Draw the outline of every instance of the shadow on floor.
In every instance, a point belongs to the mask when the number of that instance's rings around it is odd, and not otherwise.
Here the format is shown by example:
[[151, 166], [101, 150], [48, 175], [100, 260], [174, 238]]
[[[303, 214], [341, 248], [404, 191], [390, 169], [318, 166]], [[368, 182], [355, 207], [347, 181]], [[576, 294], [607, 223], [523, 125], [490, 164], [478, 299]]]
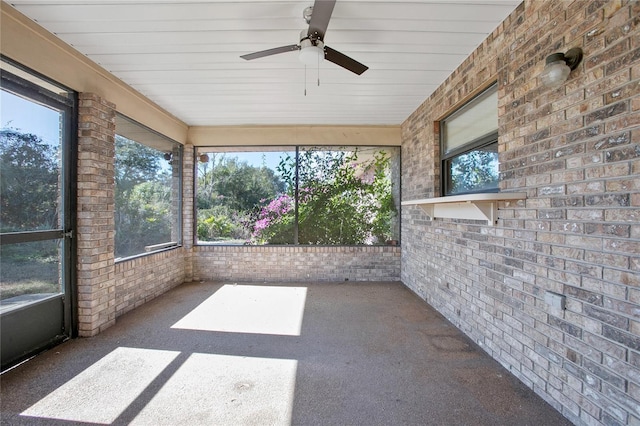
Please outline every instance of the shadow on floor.
[[513, 377], [425, 303], [399, 283], [236, 284], [232, 283], [187, 283], [119, 318], [116, 325], [95, 338], [71, 340], [0, 376], [2, 424], [68, 425], [72, 424], [229, 425], [570, 425], [560, 414]]

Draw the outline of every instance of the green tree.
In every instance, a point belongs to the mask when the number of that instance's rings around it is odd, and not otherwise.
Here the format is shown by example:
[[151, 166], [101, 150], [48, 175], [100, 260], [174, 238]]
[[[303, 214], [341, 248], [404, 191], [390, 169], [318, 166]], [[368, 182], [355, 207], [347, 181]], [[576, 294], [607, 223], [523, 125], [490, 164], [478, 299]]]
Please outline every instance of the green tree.
[[115, 201], [116, 205], [115, 212], [115, 250], [117, 258], [145, 252], [143, 247], [161, 242], [167, 242], [171, 240], [171, 177], [167, 171], [163, 172], [161, 167], [162, 153], [154, 149], [117, 135], [116, 140], [115, 171]]
[[118, 194], [122, 195], [126, 194], [134, 188], [139, 183], [155, 180], [157, 175], [161, 168], [159, 151], [116, 134], [115, 145], [115, 172], [116, 190]]
[[0, 132], [0, 229], [5, 232], [58, 228], [59, 178], [58, 149], [43, 142], [39, 136], [10, 128], [3, 128]]
[[241, 161], [236, 157], [229, 157], [212, 155], [210, 161], [199, 166], [198, 185], [198, 208], [208, 209], [220, 205], [224, 205], [235, 211], [249, 211], [266, 199], [271, 198], [285, 189], [284, 182], [270, 169], [265, 166], [256, 167], [249, 164], [245, 161]]
[[207, 241], [231, 239], [247, 239], [251, 232], [251, 222], [250, 217], [256, 215], [260, 208], [285, 190], [285, 184], [274, 171], [265, 166], [254, 166], [235, 157], [229, 157], [223, 154], [211, 154], [208, 162], [200, 163], [198, 167], [197, 194], [197, 233], [199, 241]]
[[477, 150], [458, 156], [451, 161], [451, 184], [450, 193], [457, 193], [475, 191], [497, 187], [499, 175], [498, 164], [498, 153], [494, 151]]
[[[357, 150], [349, 151], [345, 150], [331, 151], [320, 149], [309, 149], [300, 152], [297, 167], [299, 193], [298, 242], [302, 244], [361, 244], [384, 243], [391, 234], [391, 220], [395, 214], [395, 207], [391, 191], [390, 170], [390, 157], [382, 151], [377, 152], [373, 157], [365, 160], [359, 160]], [[291, 188], [295, 187], [296, 171], [296, 160], [288, 155], [279, 165], [278, 170]], [[272, 219], [266, 229], [291, 220], [289, 216], [294, 213], [290, 211], [280, 219]], [[265, 222], [259, 222], [263, 227]]]

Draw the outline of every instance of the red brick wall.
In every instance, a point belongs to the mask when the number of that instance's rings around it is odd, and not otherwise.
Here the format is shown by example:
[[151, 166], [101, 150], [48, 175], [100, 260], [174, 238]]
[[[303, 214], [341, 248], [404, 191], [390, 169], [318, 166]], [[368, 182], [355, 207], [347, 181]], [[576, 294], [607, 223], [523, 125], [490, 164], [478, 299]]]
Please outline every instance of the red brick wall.
[[[472, 221], [441, 219], [430, 222], [419, 208], [403, 208], [402, 281], [451, 320], [497, 360], [576, 424], [640, 424], [640, 145], [640, 2], [626, 1], [569, 1], [529, 0], [519, 6], [403, 125], [403, 201], [439, 196], [439, 138], [436, 122], [495, 80], [499, 89], [499, 143], [502, 191], [527, 192], [527, 200], [501, 206], [499, 223], [495, 227]], [[581, 46], [586, 57], [561, 88], [551, 90], [541, 86], [538, 77], [547, 55]], [[546, 290], [566, 295], [566, 310], [559, 310], [544, 303]]]

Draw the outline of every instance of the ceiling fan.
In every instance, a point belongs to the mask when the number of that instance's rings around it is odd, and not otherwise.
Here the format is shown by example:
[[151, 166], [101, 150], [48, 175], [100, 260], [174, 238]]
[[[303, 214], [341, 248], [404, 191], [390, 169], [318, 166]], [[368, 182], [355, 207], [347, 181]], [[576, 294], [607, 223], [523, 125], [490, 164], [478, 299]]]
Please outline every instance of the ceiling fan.
[[313, 65], [325, 59], [354, 73], [360, 75], [369, 68], [357, 61], [325, 45], [324, 40], [325, 33], [335, 5], [335, 0], [315, 0], [314, 5], [306, 8], [303, 13], [303, 17], [309, 25], [308, 29], [302, 30], [299, 43], [270, 49], [240, 56], [246, 60], [250, 60], [287, 52], [300, 50], [300, 60], [305, 63]]

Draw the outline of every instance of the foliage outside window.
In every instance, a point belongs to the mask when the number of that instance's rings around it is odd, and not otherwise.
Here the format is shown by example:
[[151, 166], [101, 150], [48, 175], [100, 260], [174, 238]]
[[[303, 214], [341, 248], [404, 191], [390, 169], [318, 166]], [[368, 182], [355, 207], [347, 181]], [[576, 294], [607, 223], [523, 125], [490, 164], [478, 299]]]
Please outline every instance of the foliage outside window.
[[4, 126], [0, 131], [0, 168], [2, 179], [0, 184], [1, 192], [0, 228], [1, 232], [19, 232], [37, 230], [55, 229], [60, 228], [58, 214], [60, 187], [59, 146], [46, 142], [37, 134], [25, 132], [19, 129]]
[[498, 150], [497, 86], [493, 85], [447, 118], [441, 124], [442, 146], [442, 183], [444, 195], [452, 195], [481, 192], [497, 192], [499, 175]]
[[[0, 233], [54, 230], [62, 228], [60, 215], [61, 189], [60, 141], [45, 141], [43, 136], [11, 127], [3, 127], [0, 131]], [[1, 249], [0, 264], [0, 299], [4, 300], [26, 294], [52, 294], [60, 292], [61, 287], [59, 258], [60, 246], [57, 240], [40, 241], [3, 245]], [[11, 97], [21, 103], [30, 102], [16, 97], [3, 91], [1, 100], [6, 101]], [[53, 115], [58, 113], [32, 104], [42, 112]]]
[[[13, 234], [12, 242], [3, 239], [0, 258], [0, 299], [4, 300], [29, 294], [39, 295], [29, 300], [36, 300], [42, 297], [63, 292], [66, 272], [61, 262], [63, 250], [68, 248], [56, 233], [72, 225], [65, 208], [68, 198], [66, 182], [69, 174], [70, 113], [73, 102], [71, 93], [10, 64], [0, 61], [2, 84], [0, 95], [0, 201], [0, 234], [7, 236]], [[10, 309], [15, 301], [2, 306], [2, 310]], [[41, 236], [46, 232], [53, 233], [48, 237]]]
[[128, 257], [178, 245], [181, 238], [181, 145], [142, 126], [124, 117], [119, 115], [116, 124], [115, 157], [115, 258]]
[[398, 240], [397, 203], [399, 192], [399, 153], [397, 148], [361, 147], [321, 148], [317, 147], [299, 147], [293, 149], [275, 149], [253, 152], [201, 150], [198, 158], [208, 160], [198, 164], [197, 193], [197, 241], [222, 244], [251, 244], [360, 245], [386, 244]]
[[[0, 131], [0, 233], [44, 231], [62, 228], [61, 205], [61, 145], [59, 141], [45, 140], [41, 135], [10, 127], [3, 127]], [[60, 243], [57, 239], [4, 245], [1, 249], [0, 264], [0, 296], [2, 300], [27, 294], [53, 294], [61, 291], [60, 268]], [[33, 104], [41, 115], [58, 113]], [[3, 92], [2, 97], [5, 101], [14, 96]], [[55, 122], [55, 116], [53, 120], [43, 120], [48, 123]], [[18, 101], [27, 104], [27, 99]]]

